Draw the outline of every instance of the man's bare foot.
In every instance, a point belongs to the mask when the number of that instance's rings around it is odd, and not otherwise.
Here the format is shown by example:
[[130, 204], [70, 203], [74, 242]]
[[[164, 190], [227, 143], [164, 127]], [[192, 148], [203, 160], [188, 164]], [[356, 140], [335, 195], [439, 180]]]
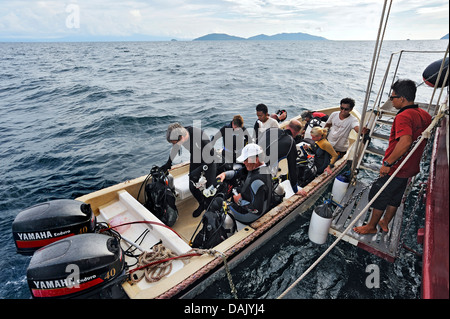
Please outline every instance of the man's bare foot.
[[383, 232], [388, 232], [389, 230], [388, 225], [384, 219], [381, 219], [378, 223], [378, 224], [381, 228]]
[[364, 226], [355, 227], [354, 226], [353, 231], [356, 231], [355, 232], [363, 235], [368, 234], [374, 234], [378, 232], [377, 228], [373, 228], [367, 225], [362, 225]]

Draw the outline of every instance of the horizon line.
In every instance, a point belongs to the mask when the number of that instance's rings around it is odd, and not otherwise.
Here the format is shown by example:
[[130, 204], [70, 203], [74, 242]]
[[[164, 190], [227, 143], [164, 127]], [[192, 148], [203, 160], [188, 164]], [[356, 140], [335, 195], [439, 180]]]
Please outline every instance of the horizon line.
[[[242, 42], [246, 40], [250, 42], [287, 42], [291, 41], [298, 42], [321, 42], [332, 41], [336, 42], [340, 41], [344, 42], [357, 41], [377, 41], [374, 39], [335, 39], [313, 40], [277, 39], [255, 40], [249, 40], [245, 38], [241, 39], [215, 40], [206, 40], [194, 41], [198, 38], [192, 39], [178, 39], [174, 38], [160, 39], [141, 39], [129, 37], [101, 37], [97, 38], [95, 37], [71, 38], [67, 37], [57, 38], [0, 38], [0, 43], [67, 43], [74, 42], [72, 43], [105, 42], [235, 42]], [[384, 41], [432, 41], [449, 40], [448, 38], [430, 39], [411, 39], [408, 38], [404, 39], [384, 39]]]
[[[225, 33], [213, 32], [199, 37], [191, 38], [181, 38], [166, 36], [145, 35], [139, 34], [123, 36], [110, 36], [82, 35], [81, 36], [71, 35], [59, 37], [0, 37], [0, 42], [172, 42], [190, 42], [211, 35], [223, 35], [231, 37], [235, 37], [238, 39], [216, 40], [200, 40], [203, 41], [273, 41], [315, 41], [319, 40], [336, 41], [376, 41], [376, 39], [330, 39], [323, 37], [301, 32], [287, 32], [277, 33], [272, 35], [260, 34], [246, 38]], [[287, 34], [293, 35], [301, 33], [305, 35], [320, 38], [315, 40], [291, 39], [276, 39], [270, 38], [278, 35]], [[410, 40], [414, 41], [441, 40], [448, 40], [448, 33], [439, 38], [417, 39], [406, 38], [402, 39], [385, 39], [385, 41], [405, 41]], [[264, 40], [258, 40], [250, 39], [259, 36], [266, 36], [269, 38]]]

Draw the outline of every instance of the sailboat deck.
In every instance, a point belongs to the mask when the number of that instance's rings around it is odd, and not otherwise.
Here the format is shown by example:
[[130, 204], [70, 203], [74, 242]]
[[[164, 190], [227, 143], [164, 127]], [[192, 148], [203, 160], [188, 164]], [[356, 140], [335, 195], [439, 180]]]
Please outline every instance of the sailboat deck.
[[[387, 260], [392, 262], [396, 259], [401, 230], [403, 211], [403, 202], [398, 209], [394, 218], [391, 222], [387, 233], [380, 231], [375, 234], [361, 235], [351, 230], [342, 238], [344, 240], [369, 252]], [[336, 237], [340, 236], [348, 226], [360, 213], [369, 202], [368, 196], [369, 188], [367, 188], [361, 195], [359, 200], [353, 200], [341, 210], [339, 214], [334, 218], [329, 232]], [[360, 181], [354, 185], [349, 186], [346, 194], [341, 202], [345, 206], [349, 199], [358, 194], [366, 187]], [[354, 227], [360, 226], [367, 222], [370, 218], [371, 212], [371, 208], [355, 223]]]

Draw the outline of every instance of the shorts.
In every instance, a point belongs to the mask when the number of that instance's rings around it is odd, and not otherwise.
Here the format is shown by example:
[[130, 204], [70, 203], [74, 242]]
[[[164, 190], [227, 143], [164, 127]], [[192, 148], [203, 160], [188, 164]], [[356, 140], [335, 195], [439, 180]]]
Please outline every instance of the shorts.
[[[387, 206], [399, 207], [401, 203], [409, 178], [402, 178], [394, 177], [390, 183], [383, 191], [373, 203], [371, 207], [380, 210], [384, 211]], [[387, 174], [386, 176], [380, 177], [372, 186], [369, 192], [369, 202], [373, 198], [384, 185], [388, 180], [391, 176]]]

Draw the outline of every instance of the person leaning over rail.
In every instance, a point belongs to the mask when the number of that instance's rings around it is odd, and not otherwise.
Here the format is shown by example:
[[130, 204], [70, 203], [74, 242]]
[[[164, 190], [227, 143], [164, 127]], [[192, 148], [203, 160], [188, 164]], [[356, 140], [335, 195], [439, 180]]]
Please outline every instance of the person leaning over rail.
[[[401, 158], [405, 155], [413, 143], [431, 123], [432, 120], [430, 115], [415, 104], [416, 84], [410, 80], [399, 80], [392, 85], [392, 94], [390, 98], [394, 107], [399, 110], [394, 120], [391, 130], [388, 147], [386, 151], [380, 171], [380, 176], [374, 184], [369, 192], [369, 202], [375, 196], [402, 162]], [[420, 170], [420, 162], [426, 143], [422, 143], [376, 200], [372, 204], [373, 211], [370, 219], [367, 225], [356, 227], [352, 230], [360, 234], [372, 234], [377, 232], [377, 224], [381, 227], [382, 231], [388, 232], [388, 225], [395, 215], [397, 209], [400, 205], [409, 178], [417, 174]], [[384, 215], [384, 219], [380, 218]]]

